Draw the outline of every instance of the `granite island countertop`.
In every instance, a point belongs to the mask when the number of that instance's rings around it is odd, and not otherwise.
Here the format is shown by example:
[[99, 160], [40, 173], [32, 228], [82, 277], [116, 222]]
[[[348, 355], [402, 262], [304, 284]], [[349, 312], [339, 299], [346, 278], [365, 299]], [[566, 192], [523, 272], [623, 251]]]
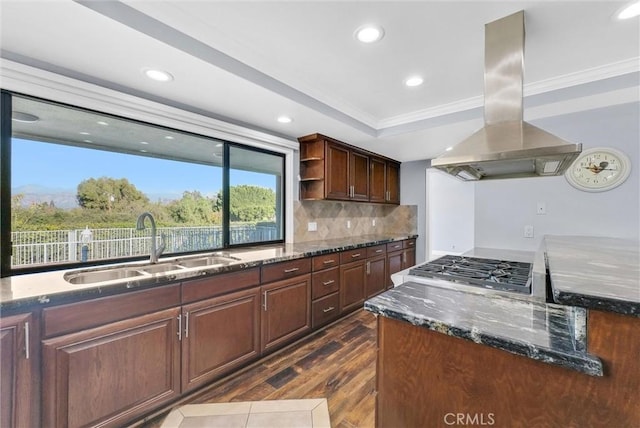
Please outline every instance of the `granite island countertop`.
[[519, 300], [495, 295], [486, 295], [432, 286], [423, 283], [407, 282], [365, 302], [365, 309], [375, 314], [403, 321], [441, 333], [497, 348], [508, 352], [579, 371], [594, 376], [603, 376], [602, 363], [598, 358], [585, 352], [584, 336], [574, 334], [576, 319], [586, 322], [582, 309], [541, 302]]
[[570, 236], [545, 236], [544, 244], [553, 297], [556, 303], [613, 312], [640, 317], [640, 245], [639, 241], [601, 237]]
[[[74, 301], [84, 300], [182, 281], [231, 272], [263, 265], [330, 253], [388, 243], [396, 241], [417, 238], [412, 234], [395, 234], [393, 235], [370, 235], [347, 237], [339, 239], [324, 240], [240, 248], [222, 251], [226, 254], [235, 257], [238, 261], [222, 267], [198, 268], [183, 269], [179, 272], [173, 272], [169, 275], [159, 274], [147, 275], [142, 278], [106, 281], [92, 284], [71, 284], [64, 279], [65, 273], [101, 268], [118, 267], [133, 267], [142, 266], [148, 262], [133, 262], [99, 266], [90, 266], [74, 269], [59, 270], [0, 278], [0, 310], [5, 312], [26, 311], [41, 307]], [[168, 257], [160, 258], [159, 263], [175, 260], [176, 256]]]

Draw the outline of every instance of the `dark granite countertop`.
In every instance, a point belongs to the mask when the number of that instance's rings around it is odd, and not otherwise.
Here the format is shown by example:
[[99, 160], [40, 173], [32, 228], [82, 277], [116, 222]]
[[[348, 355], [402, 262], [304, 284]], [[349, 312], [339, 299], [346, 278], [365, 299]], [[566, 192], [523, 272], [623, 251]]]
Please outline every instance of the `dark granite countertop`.
[[543, 244], [550, 276], [553, 298], [556, 303], [613, 312], [640, 317], [640, 245], [639, 241], [601, 237], [571, 236], [546, 236]]
[[[55, 305], [73, 300], [84, 300], [156, 286], [209, 276], [284, 261], [387, 243], [395, 241], [416, 238], [416, 235], [398, 235], [374, 235], [356, 236], [327, 240], [241, 248], [223, 251], [229, 255], [236, 257], [238, 261], [222, 267], [192, 268], [173, 271], [169, 274], [156, 274], [126, 279], [106, 281], [90, 284], [71, 284], [64, 279], [65, 273], [82, 271], [99, 268], [120, 267], [140, 267], [149, 263], [135, 262], [115, 265], [91, 266], [75, 269], [53, 271], [0, 278], [0, 311], [7, 312], [28, 311], [39, 307]], [[159, 263], [174, 260], [176, 256], [160, 258]]]
[[575, 332], [582, 332], [586, 323], [586, 313], [584, 309], [540, 302], [519, 300], [495, 295], [484, 295], [412, 282], [407, 282], [365, 302], [365, 309], [375, 314], [403, 321], [448, 335], [461, 338], [548, 363], [561, 366], [594, 376], [603, 376], [602, 363], [597, 357], [586, 353], [585, 336]]

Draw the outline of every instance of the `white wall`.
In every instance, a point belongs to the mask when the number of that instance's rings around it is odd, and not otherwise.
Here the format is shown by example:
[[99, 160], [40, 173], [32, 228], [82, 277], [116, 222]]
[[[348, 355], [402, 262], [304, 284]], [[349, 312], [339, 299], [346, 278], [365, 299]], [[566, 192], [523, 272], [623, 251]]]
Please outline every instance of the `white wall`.
[[474, 215], [475, 197], [474, 190], [476, 183], [462, 181], [435, 169], [430, 168], [427, 172], [428, 191], [427, 196], [427, 218], [430, 255], [434, 256], [444, 253], [462, 253], [474, 247]]
[[402, 205], [416, 205], [418, 210], [417, 227], [418, 237], [416, 241], [416, 262], [420, 263], [425, 261], [428, 253], [428, 248], [425, 194], [427, 190], [426, 173], [427, 169], [430, 165], [430, 161], [419, 161], [403, 162], [401, 165], [401, 175], [400, 179], [401, 187], [401, 192], [400, 196]]
[[[505, 180], [481, 181], [475, 184], [475, 246], [480, 247], [533, 250], [537, 249], [543, 234], [606, 236], [640, 239], [640, 150], [640, 110], [637, 104], [613, 107], [616, 111], [604, 122], [601, 112], [597, 110], [536, 121], [535, 125], [560, 136], [569, 141], [582, 143], [583, 150], [595, 147], [613, 147], [626, 153], [631, 158], [632, 172], [626, 182], [613, 190], [597, 193], [583, 192], [569, 185], [564, 177], [547, 177]], [[534, 225], [534, 239], [523, 238], [524, 225]], [[545, 202], [547, 215], [536, 215], [537, 202]]]

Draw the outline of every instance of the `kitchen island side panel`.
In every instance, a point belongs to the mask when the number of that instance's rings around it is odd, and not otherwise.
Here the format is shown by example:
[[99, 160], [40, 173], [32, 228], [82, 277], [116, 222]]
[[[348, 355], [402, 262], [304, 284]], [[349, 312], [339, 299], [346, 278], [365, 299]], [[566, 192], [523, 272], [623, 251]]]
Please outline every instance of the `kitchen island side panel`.
[[542, 427], [573, 426], [600, 426], [635, 427], [640, 425], [640, 370], [637, 364], [637, 357], [640, 353], [640, 319], [633, 317], [590, 310], [589, 333], [589, 352], [602, 357], [605, 364], [605, 374], [601, 377], [592, 376], [447, 335], [408, 323], [382, 316], [378, 316], [378, 356], [376, 420], [377, 428], [447, 427], [460, 421], [465, 425], [490, 425], [496, 427], [531, 426]]

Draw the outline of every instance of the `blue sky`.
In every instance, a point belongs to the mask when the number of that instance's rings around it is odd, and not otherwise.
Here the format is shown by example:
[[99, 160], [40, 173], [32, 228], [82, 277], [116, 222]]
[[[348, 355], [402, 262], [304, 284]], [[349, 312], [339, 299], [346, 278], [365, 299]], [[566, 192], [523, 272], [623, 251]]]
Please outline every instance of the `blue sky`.
[[[206, 195], [212, 195], [218, 192], [222, 184], [222, 168], [139, 156], [129, 155], [19, 139], [13, 139], [12, 150], [12, 188], [28, 185], [35, 185], [51, 188], [70, 190], [74, 192], [81, 181], [90, 178], [108, 177], [115, 178], [126, 178], [145, 194], [181, 194], [185, 191], [197, 190]], [[232, 171], [231, 183], [241, 183], [274, 188], [273, 180], [262, 174], [239, 171]]]

